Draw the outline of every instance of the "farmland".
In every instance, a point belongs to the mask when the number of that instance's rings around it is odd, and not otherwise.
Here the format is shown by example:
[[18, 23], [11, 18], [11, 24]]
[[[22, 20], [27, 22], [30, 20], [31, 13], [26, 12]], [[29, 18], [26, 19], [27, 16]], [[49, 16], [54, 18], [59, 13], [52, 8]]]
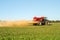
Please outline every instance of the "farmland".
[[60, 40], [60, 23], [52, 23], [52, 25], [48, 25], [40, 26], [31, 26], [33, 25], [27, 26], [18, 26], [6, 27], [2, 26], [4, 27], [0, 27], [0, 40]]

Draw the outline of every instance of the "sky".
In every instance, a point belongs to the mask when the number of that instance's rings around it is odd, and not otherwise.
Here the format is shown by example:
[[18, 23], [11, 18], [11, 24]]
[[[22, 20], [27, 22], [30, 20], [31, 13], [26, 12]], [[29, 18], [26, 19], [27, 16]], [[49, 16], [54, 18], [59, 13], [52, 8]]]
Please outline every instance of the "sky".
[[32, 20], [34, 16], [39, 16], [37, 17], [45, 16], [50, 20], [60, 20], [60, 0], [0, 0], [0, 20]]

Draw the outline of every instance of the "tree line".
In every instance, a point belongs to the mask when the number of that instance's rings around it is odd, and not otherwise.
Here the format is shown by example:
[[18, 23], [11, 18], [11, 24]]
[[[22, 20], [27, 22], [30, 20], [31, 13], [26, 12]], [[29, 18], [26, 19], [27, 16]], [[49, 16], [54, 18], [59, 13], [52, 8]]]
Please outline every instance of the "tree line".
[[60, 20], [49, 20], [49, 22], [54, 23], [60, 23]]

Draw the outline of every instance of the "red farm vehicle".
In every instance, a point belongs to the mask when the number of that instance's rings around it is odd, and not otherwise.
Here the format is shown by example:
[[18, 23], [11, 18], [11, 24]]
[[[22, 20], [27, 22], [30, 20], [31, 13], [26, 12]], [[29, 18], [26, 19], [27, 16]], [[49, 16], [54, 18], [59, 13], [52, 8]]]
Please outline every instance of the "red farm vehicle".
[[33, 25], [45, 25], [50, 23], [48, 22], [47, 17], [41, 16], [43, 17], [33, 17], [33, 21], [34, 21]]

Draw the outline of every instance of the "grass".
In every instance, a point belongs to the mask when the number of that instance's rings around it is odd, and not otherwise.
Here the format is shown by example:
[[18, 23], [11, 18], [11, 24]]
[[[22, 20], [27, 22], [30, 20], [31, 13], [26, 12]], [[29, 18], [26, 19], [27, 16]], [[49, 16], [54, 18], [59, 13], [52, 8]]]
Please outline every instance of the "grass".
[[60, 40], [60, 23], [55, 23], [51, 25], [39, 26], [27, 26], [21, 27], [23, 26], [19, 27], [18, 26], [16, 27], [0, 27], [0, 40]]

